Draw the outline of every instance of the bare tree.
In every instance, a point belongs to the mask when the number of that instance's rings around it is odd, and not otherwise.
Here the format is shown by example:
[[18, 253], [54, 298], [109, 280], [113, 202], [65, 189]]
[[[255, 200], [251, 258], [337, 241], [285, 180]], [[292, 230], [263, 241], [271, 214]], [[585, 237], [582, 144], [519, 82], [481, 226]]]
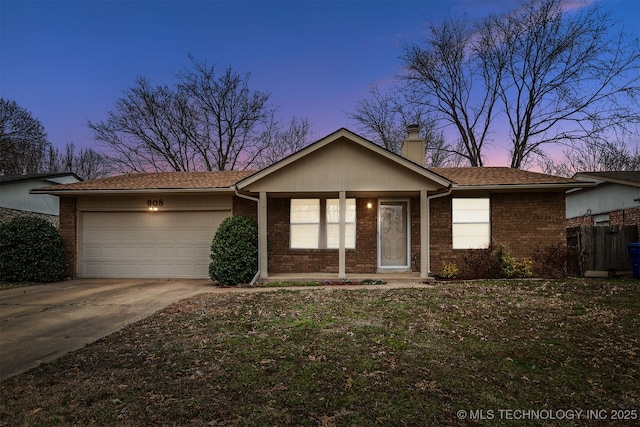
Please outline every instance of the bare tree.
[[543, 172], [558, 175], [570, 177], [579, 172], [614, 171], [635, 171], [640, 170], [640, 152], [637, 145], [633, 151], [629, 148], [631, 144], [619, 140], [616, 142], [602, 142], [598, 139], [585, 141], [563, 151], [564, 157], [558, 161], [546, 156], [540, 159], [539, 164]]
[[425, 139], [425, 165], [431, 167], [461, 165], [463, 158], [457, 154], [455, 149], [446, 143], [443, 133], [436, 131], [434, 121], [429, 119], [425, 113], [423, 107], [418, 103], [409, 102], [402, 91], [395, 88], [383, 93], [374, 85], [369, 92], [369, 98], [358, 100], [353, 111], [346, 113], [347, 117], [356, 123], [360, 132], [375, 143], [399, 155], [403, 143], [407, 135], [407, 125], [417, 123], [420, 127], [421, 137]]
[[512, 168], [522, 168], [533, 164], [536, 157], [544, 157], [548, 144], [562, 144], [569, 146], [594, 140], [604, 145], [613, 132], [637, 132], [640, 116], [639, 100], [640, 90], [640, 46], [637, 40], [629, 41], [623, 32], [612, 33], [613, 23], [598, 3], [572, 11], [563, 9], [561, 0], [529, 0], [518, 8], [506, 14], [489, 16], [472, 26], [466, 20], [449, 20], [440, 26], [432, 25], [424, 47], [413, 45], [406, 50], [404, 79], [408, 81], [414, 96], [437, 120], [454, 126], [460, 139], [461, 153], [475, 166], [483, 165], [483, 152], [498, 123], [508, 123]]
[[125, 96], [116, 102], [115, 111], [109, 112], [107, 120], [98, 122], [88, 122], [88, 126], [92, 129], [95, 139], [107, 145], [114, 154], [115, 168], [123, 172], [178, 171], [193, 170], [196, 160], [194, 152], [190, 148], [190, 138], [193, 138], [195, 125], [195, 113], [191, 108], [187, 100], [173, 89], [165, 85], [154, 87], [144, 78], [136, 79], [136, 85], [125, 92]]
[[67, 143], [63, 151], [59, 151], [58, 148], [50, 147], [47, 157], [47, 166], [46, 168], [48, 172], [69, 172], [74, 173], [85, 180], [107, 177], [111, 172], [111, 161], [109, 157], [96, 151], [91, 148], [82, 148], [77, 152], [74, 143]]
[[408, 82], [413, 101], [425, 106], [427, 112], [434, 115], [435, 119], [455, 128], [459, 137], [459, 142], [456, 146], [455, 153], [467, 159], [471, 166], [483, 166], [483, 149], [488, 140], [490, 127], [498, 94], [497, 89], [500, 80], [501, 70], [489, 67], [480, 53], [485, 47], [483, 43], [479, 43], [475, 28], [465, 20], [448, 20], [440, 25], [431, 24], [429, 36], [425, 42], [425, 47], [414, 45], [407, 48], [404, 57], [405, 73], [402, 77]]
[[178, 82], [172, 87], [165, 84], [154, 87], [144, 78], [139, 78], [134, 86], [125, 92], [125, 96], [117, 101], [115, 111], [110, 112], [106, 121], [88, 122], [96, 140], [106, 144], [114, 153], [118, 170], [139, 172], [152, 171], [175, 171], [243, 169], [249, 167], [265, 148], [259, 137], [263, 129], [273, 117], [274, 109], [268, 105], [270, 94], [258, 91], [252, 92], [248, 86], [250, 75], [241, 76], [229, 66], [219, 77], [215, 72], [215, 68], [203, 62], [197, 62], [192, 58], [192, 66], [177, 74]]
[[216, 78], [215, 67], [204, 62], [197, 62], [192, 58], [193, 69], [186, 69], [178, 75], [180, 82], [177, 88], [190, 99], [198, 112], [197, 135], [192, 147], [203, 158], [212, 159], [211, 165], [208, 165], [208, 170], [244, 169], [252, 165], [255, 160], [267, 147], [260, 138], [263, 129], [272, 122], [275, 109], [268, 104], [270, 93], [261, 91], [251, 91], [248, 86], [250, 75], [241, 76], [230, 67], [226, 68], [220, 77]]
[[401, 125], [399, 118], [398, 103], [395, 98], [396, 94], [392, 94], [392, 90], [382, 94], [377, 86], [373, 86], [369, 91], [370, 99], [362, 99], [358, 100], [353, 112], [346, 112], [347, 117], [356, 123], [360, 132], [372, 141], [388, 150], [400, 154], [402, 142], [406, 136], [406, 125], [403, 131], [398, 129]]
[[0, 170], [4, 173], [37, 173], [42, 171], [44, 161], [48, 150], [51, 145], [47, 138], [46, 132], [39, 120], [35, 119], [29, 111], [18, 105], [16, 101], [0, 98]]
[[277, 162], [309, 145], [312, 141], [311, 123], [306, 119], [299, 119], [294, 116], [289, 123], [288, 128], [283, 128], [280, 122], [274, 120], [265, 130], [261, 136], [262, 146], [266, 147], [255, 159], [253, 166], [259, 169], [265, 168], [272, 164]]
[[511, 167], [521, 168], [532, 155], [541, 154], [543, 145], [558, 143], [568, 145], [573, 142], [596, 143], [605, 147], [611, 144], [606, 141], [612, 129], [633, 129], [640, 121], [640, 109], [636, 98], [640, 93], [640, 46], [636, 41], [626, 43], [624, 33], [611, 34], [612, 23], [607, 13], [603, 13], [599, 4], [574, 11], [563, 10], [560, 0], [532, 0], [505, 16], [490, 18], [487, 25], [495, 32], [500, 43], [487, 50], [494, 57], [501, 57], [505, 65], [498, 92], [509, 124], [512, 148]]

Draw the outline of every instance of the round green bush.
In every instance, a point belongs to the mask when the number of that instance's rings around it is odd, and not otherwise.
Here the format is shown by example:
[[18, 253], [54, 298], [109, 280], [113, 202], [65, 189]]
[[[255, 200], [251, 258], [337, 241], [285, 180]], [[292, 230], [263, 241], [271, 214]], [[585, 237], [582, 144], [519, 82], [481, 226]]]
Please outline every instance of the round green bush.
[[31, 216], [20, 216], [0, 225], [0, 280], [7, 282], [52, 282], [61, 280], [64, 276], [66, 265], [66, 257], [64, 251], [63, 242], [58, 229], [42, 218]]
[[245, 216], [233, 216], [225, 219], [219, 227], [214, 237], [211, 247], [211, 262], [209, 266], [209, 276], [215, 282], [222, 285], [234, 285], [250, 282], [258, 268], [258, 228], [255, 220]]

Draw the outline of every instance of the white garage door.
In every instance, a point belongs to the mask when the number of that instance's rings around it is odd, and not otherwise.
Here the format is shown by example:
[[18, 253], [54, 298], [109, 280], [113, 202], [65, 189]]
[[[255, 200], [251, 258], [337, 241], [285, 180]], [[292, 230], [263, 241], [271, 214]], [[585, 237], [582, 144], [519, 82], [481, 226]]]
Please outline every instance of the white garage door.
[[230, 215], [230, 211], [211, 211], [165, 212], [83, 212], [81, 277], [88, 278], [207, 278], [210, 259], [210, 246], [216, 231], [222, 220]]

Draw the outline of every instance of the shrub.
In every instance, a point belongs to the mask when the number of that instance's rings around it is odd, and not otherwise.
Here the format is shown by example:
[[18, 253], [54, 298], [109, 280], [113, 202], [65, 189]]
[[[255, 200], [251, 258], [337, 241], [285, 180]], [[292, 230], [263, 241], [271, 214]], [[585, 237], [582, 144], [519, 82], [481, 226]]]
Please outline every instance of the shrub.
[[52, 282], [61, 280], [64, 276], [66, 265], [66, 258], [61, 235], [55, 227], [44, 219], [33, 216], [20, 216], [0, 225], [0, 280], [8, 282]]
[[491, 255], [499, 269], [501, 277], [513, 277], [516, 267], [517, 262], [515, 258], [511, 256], [509, 251], [507, 247], [503, 244], [499, 244], [501, 243], [495, 245]]
[[500, 276], [500, 269], [495, 260], [490, 249], [475, 249], [467, 251], [463, 258], [466, 267], [465, 271], [470, 273], [464, 275], [470, 278], [495, 278]]
[[517, 259], [512, 256], [507, 246], [501, 243], [494, 243], [491, 249], [472, 250], [465, 255], [464, 260], [468, 270], [473, 272], [473, 278], [523, 278], [532, 276], [533, 261], [530, 259]]
[[533, 266], [533, 260], [529, 258], [517, 260], [515, 266], [512, 277], [518, 278], [522, 278], [531, 277], [533, 274], [532, 270]]
[[209, 276], [214, 282], [224, 285], [234, 285], [250, 282], [258, 269], [258, 232], [257, 223], [252, 218], [244, 216], [233, 216], [227, 218], [222, 222], [215, 235], [211, 247], [211, 262], [209, 266]]
[[543, 268], [543, 272], [546, 277], [557, 278], [564, 278], [570, 275], [580, 275], [579, 256], [578, 249], [574, 247], [570, 247], [562, 243], [537, 248], [534, 254], [533, 259], [537, 262], [538, 266]]
[[459, 272], [459, 270], [455, 263], [447, 263], [443, 261], [442, 263], [442, 267], [441, 276], [446, 279], [454, 279], [458, 276]]
[[492, 257], [500, 271], [500, 276], [507, 278], [519, 278], [530, 277], [532, 274], [532, 268], [533, 262], [529, 259], [525, 259], [519, 260], [511, 256], [510, 252], [506, 245], [500, 243], [495, 245], [492, 253]]

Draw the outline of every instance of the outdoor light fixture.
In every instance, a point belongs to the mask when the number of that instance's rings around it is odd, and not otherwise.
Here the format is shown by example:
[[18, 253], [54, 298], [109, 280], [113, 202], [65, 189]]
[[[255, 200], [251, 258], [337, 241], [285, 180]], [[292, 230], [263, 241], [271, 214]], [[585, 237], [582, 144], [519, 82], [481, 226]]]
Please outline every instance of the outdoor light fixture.
[[372, 203], [370, 202], [368, 202], [366, 206], [367, 206], [368, 209], [371, 209], [372, 207]]
[[153, 212], [158, 211], [158, 207], [149, 207], [148, 209]]

